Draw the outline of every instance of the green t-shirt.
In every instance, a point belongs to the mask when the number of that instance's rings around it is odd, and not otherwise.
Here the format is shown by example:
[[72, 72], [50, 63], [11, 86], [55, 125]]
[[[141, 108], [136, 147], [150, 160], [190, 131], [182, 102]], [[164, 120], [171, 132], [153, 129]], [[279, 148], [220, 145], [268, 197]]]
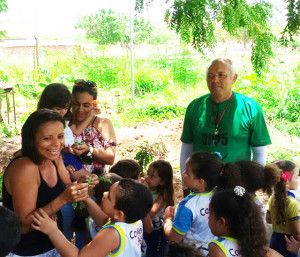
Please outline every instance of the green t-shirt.
[[212, 106], [211, 94], [207, 94], [192, 101], [189, 105], [186, 112], [181, 140], [184, 143], [193, 143], [193, 151], [220, 152], [224, 162], [233, 162], [241, 160], [250, 160], [251, 156], [251, 147], [263, 146], [271, 144], [270, 137], [266, 125], [262, 109], [255, 101], [243, 95], [234, 92], [232, 100], [218, 125], [218, 134], [214, 137], [214, 132], [216, 128], [215, 113], [218, 121], [229, 100], [218, 104], [213, 103], [214, 112]]

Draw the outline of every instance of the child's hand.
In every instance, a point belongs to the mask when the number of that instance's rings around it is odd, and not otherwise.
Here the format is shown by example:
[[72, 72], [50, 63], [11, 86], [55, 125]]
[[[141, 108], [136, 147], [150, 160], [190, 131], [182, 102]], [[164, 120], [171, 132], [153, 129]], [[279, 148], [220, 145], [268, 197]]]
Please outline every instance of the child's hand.
[[95, 100], [93, 100], [92, 103], [93, 107], [92, 112], [93, 115], [97, 115], [101, 113], [101, 109], [99, 105], [99, 101]]
[[141, 177], [139, 181], [141, 182], [139, 183], [141, 183], [148, 187], [148, 183], [146, 181], [145, 177]]
[[88, 183], [90, 188], [91, 187], [93, 188], [99, 183], [98, 176], [95, 174], [89, 174], [91, 175], [87, 175], [83, 176], [77, 180], [77, 183]]
[[285, 241], [286, 239], [287, 250], [295, 254], [297, 254], [300, 247], [300, 242], [298, 242], [292, 235], [289, 239], [286, 235], [284, 235]]
[[71, 146], [69, 145], [65, 147], [65, 151], [70, 153], [74, 155], [75, 155], [74, 151], [73, 150], [73, 145]]
[[94, 190], [95, 186], [99, 183], [98, 176], [95, 174], [88, 174], [90, 175], [86, 175], [80, 178], [77, 182], [88, 183], [89, 187], [88, 185], [88, 193], [89, 197], [93, 197], [94, 195]]
[[164, 220], [170, 219], [173, 220], [175, 215], [175, 207], [171, 206], [168, 206], [165, 210], [164, 216]]
[[75, 171], [75, 169], [73, 165], [68, 165], [66, 168], [69, 173], [69, 174], [73, 174]]
[[54, 220], [51, 219], [43, 209], [38, 209], [32, 216], [33, 222], [32, 227], [37, 230], [43, 232], [43, 233], [48, 235], [52, 233], [58, 229], [57, 224]]

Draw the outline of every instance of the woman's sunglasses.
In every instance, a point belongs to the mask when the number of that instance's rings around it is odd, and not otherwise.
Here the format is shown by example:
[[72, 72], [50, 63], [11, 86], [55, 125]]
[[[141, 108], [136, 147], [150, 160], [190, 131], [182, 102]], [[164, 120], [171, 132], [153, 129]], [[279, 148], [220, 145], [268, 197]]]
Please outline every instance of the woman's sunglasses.
[[90, 81], [86, 81], [82, 79], [77, 79], [76, 81], [75, 79], [74, 86], [92, 87], [93, 88], [97, 86], [95, 82]]

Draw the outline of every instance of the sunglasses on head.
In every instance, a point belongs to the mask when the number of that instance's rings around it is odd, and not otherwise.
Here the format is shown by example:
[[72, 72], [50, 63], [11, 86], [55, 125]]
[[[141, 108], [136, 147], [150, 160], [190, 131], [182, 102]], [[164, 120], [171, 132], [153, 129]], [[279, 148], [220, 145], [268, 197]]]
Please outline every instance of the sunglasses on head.
[[86, 81], [82, 79], [78, 79], [74, 81], [74, 86], [79, 86], [90, 87], [94, 88], [92, 87], [96, 87], [96, 83], [91, 81]]

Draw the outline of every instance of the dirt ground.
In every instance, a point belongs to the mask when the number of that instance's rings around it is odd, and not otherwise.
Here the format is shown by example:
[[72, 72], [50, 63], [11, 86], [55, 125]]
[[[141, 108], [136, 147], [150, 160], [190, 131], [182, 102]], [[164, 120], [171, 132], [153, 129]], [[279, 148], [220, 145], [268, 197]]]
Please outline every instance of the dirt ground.
[[[143, 145], [145, 140], [146, 141], [152, 142], [160, 140], [165, 144], [167, 151], [165, 160], [170, 161], [174, 169], [174, 186], [175, 198], [176, 204], [182, 197], [181, 182], [179, 168], [179, 158], [181, 143], [180, 138], [183, 122], [182, 120], [166, 120], [159, 122], [154, 122], [154, 121], [143, 123], [139, 123], [133, 126], [118, 128], [116, 128], [117, 142], [117, 148], [116, 161], [123, 159], [134, 158], [138, 150], [138, 146]], [[13, 138], [0, 138], [0, 172], [3, 171], [9, 162], [9, 157], [21, 147], [21, 138], [19, 134]]]
[[[121, 159], [134, 158], [141, 145], [145, 144], [145, 141], [152, 142], [162, 141], [165, 145], [167, 151], [165, 159], [171, 163], [174, 171], [174, 181], [175, 202], [178, 203], [182, 198], [182, 193], [179, 166], [179, 159], [181, 143], [180, 139], [181, 131], [182, 133], [183, 120], [173, 119], [174, 120], [153, 121], [138, 123], [132, 126], [119, 128], [115, 128], [117, 137], [117, 153], [115, 162]], [[269, 126], [269, 130], [272, 140], [272, 146], [267, 150], [271, 153], [273, 149], [284, 147], [286, 149], [291, 150], [295, 153], [296, 161], [300, 160], [299, 151], [300, 153], [300, 138], [289, 136]], [[3, 171], [9, 162], [9, 157], [21, 147], [21, 138], [19, 134], [13, 138], [0, 138], [0, 173]], [[267, 202], [267, 196], [263, 194], [258, 193], [265, 203]]]

